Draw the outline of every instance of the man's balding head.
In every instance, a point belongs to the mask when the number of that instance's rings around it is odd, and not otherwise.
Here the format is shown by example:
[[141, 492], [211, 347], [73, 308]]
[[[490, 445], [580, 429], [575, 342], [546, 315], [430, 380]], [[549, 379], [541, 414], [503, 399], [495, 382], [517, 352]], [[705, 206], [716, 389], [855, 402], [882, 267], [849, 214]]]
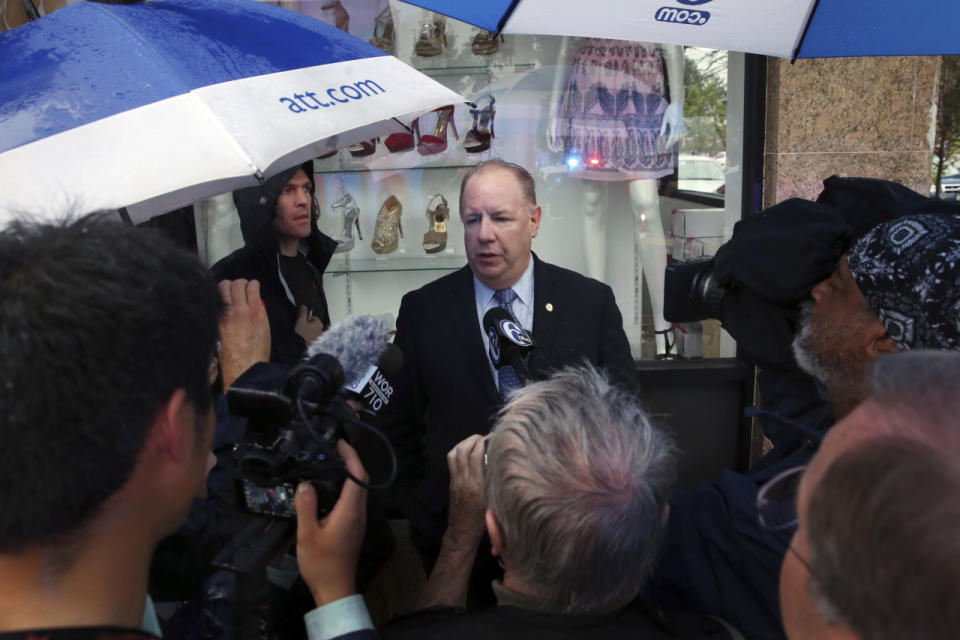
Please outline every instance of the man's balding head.
[[960, 527], [960, 509], [955, 498], [960, 486], [960, 353], [919, 351], [877, 359], [867, 382], [868, 399], [831, 430], [803, 476], [797, 501], [799, 525], [781, 571], [781, 596], [784, 624], [790, 639], [845, 637], [875, 640], [909, 637], [952, 638], [960, 622], [960, 544], [955, 533]]

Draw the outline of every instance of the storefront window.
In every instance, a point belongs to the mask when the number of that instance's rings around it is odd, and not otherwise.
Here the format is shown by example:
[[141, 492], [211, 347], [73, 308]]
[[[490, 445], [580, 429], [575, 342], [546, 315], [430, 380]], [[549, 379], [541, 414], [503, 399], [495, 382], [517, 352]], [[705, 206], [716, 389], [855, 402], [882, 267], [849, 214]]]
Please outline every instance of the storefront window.
[[[740, 214], [744, 63], [743, 54], [647, 43], [550, 36], [495, 36], [474, 27], [400, 2], [343, 0], [335, 3], [281, 2], [283, 6], [308, 13], [375, 44], [471, 100], [421, 117], [413, 134], [371, 141], [315, 162], [317, 194], [322, 210], [321, 229], [351, 248], [335, 255], [324, 281], [333, 320], [355, 313], [396, 314], [403, 294], [466, 264], [458, 204], [459, 183], [467, 168], [494, 156], [525, 166], [534, 177], [543, 218], [533, 249], [539, 258], [604, 281], [613, 288], [636, 359], [664, 356], [668, 342], [683, 357], [733, 357], [734, 344], [714, 320], [673, 327], [663, 317], [664, 298], [663, 271], [668, 262], [710, 255], [729, 237]], [[204, 202], [207, 259], [212, 263], [242, 243], [228, 196]]]

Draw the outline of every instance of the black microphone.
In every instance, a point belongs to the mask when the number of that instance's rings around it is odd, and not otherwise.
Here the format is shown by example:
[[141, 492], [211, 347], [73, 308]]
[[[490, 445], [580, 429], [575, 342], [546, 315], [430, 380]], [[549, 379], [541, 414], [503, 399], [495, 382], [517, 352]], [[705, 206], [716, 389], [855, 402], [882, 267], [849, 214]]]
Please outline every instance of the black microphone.
[[375, 365], [371, 365], [365, 374], [352, 383], [345, 384], [344, 388], [352, 393], [363, 402], [364, 406], [378, 414], [389, 402], [393, 394], [394, 390], [389, 380], [400, 373], [403, 363], [403, 354], [400, 348], [389, 342], [384, 348]]
[[491, 350], [490, 355], [496, 369], [509, 365], [513, 367], [518, 378], [523, 385], [533, 381], [526, 362], [528, 355], [534, 350], [536, 346], [531, 336], [507, 310], [501, 307], [493, 307], [483, 317], [483, 328], [489, 339]]
[[[398, 347], [389, 343], [389, 332], [379, 319], [368, 315], [349, 316], [332, 326], [311, 343], [303, 360], [292, 368], [287, 364], [273, 363], [257, 363], [240, 376], [228, 393], [228, 406], [233, 413], [270, 422], [283, 422], [290, 414], [292, 407], [289, 398], [297, 396], [315, 404], [325, 402], [342, 389], [346, 390], [374, 413], [379, 412], [389, 401], [394, 391], [385, 377], [396, 375], [402, 367], [402, 353]], [[277, 381], [284, 379], [286, 383], [281, 388]]]
[[349, 316], [334, 324], [312, 343], [307, 350], [308, 361], [326, 354], [335, 358], [343, 366], [344, 378], [343, 389], [347, 396], [362, 402], [361, 419], [368, 427], [348, 423], [343, 426], [348, 440], [356, 450], [368, 473], [372, 485], [385, 485], [391, 483], [396, 471], [395, 455], [389, 440], [378, 429], [378, 415], [389, 402], [394, 391], [387, 378], [398, 375], [402, 367], [403, 355], [399, 347], [389, 343], [390, 332], [380, 319], [369, 315]]
[[312, 358], [320, 354], [327, 354], [336, 358], [344, 368], [344, 387], [374, 413], [379, 413], [388, 403], [393, 393], [393, 388], [387, 380], [400, 372], [403, 361], [402, 350], [389, 342], [389, 332], [380, 319], [369, 315], [349, 316], [334, 324], [312, 343], [307, 350], [307, 357]]

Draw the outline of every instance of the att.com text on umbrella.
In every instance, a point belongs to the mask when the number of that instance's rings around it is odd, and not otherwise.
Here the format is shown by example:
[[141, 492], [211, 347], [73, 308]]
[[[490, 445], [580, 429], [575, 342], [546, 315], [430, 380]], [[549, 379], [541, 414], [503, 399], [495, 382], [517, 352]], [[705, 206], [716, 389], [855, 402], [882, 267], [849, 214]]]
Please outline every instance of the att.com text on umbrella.
[[[287, 107], [291, 112], [300, 113], [334, 106], [338, 103], [346, 103], [367, 97], [386, 93], [385, 89], [372, 80], [365, 80], [351, 84], [345, 84], [337, 88], [331, 88], [317, 92], [313, 91], [305, 91], [301, 93], [294, 93], [292, 97], [279, 97], [279, 102]], [[325, 102], [324, 98], [331, 100], [331, 102]]]

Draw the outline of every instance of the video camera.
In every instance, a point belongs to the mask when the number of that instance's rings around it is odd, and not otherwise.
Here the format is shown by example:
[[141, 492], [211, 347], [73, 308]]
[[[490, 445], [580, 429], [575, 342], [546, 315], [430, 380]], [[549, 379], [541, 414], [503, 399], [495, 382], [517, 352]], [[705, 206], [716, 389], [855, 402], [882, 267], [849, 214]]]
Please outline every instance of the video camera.
[[791, 346], [797, 327], [800, 303], [808, 299], [813, 287], [832, 273], [841, 257], [857, 239], [879, 224], [898, 217], [918, 213], [957, 213], [957, 204], [928, 198], [894, 182], [867, 178], [843, 178], [832, 176], [824, 181], [824, 188], [815, 202], [793, 197], [737, 222], [731, 238], [718, 249], [714, 257], [672, 264], [666, 268], [664, 314], [666, 320], [679, 323], [716, 318], [737, 342], [741, 359], [766, 367], [794, 370], [796, 365]]
[[[332, 509], [347, 478], [367, 488], [379, 489], [390, 485], [396, 472], [395, 454], [387, 438], [376, 428], [360, 420], [348, 401], [358, 396], [344, 386], [344, 370], [337, 358], [326, 353], [317, 353], [287, 372], [281, 391], [276, 389], [283, 365], [259, 363], [243, 374], [227, 393], [228, 407], [232, 414], [249, 419], [245, 441], [235, 444], [233, 451], [238, 496], [241, 507], [252, 513], [273, 518], [295, 518], [294, 497], [298, 483], [304, 481], [312, 482], [318, 497], [318, 514], [321, 518]], [[384, 443], [391, 466], [383, 481], [369, 485], [352, 476], [337, 451], [336, 442], [342, 438], [355, 447], [363, 432], [372, 434]]]
[[671, 264], [665, 269], [665, 306], [664, 315], [670, 322], [688, 322], [711, 318], [720, 320], [726, 289], [717, 282], [714, 271], [714, 259], [710, 257], [702, 257], [684, 262]]

